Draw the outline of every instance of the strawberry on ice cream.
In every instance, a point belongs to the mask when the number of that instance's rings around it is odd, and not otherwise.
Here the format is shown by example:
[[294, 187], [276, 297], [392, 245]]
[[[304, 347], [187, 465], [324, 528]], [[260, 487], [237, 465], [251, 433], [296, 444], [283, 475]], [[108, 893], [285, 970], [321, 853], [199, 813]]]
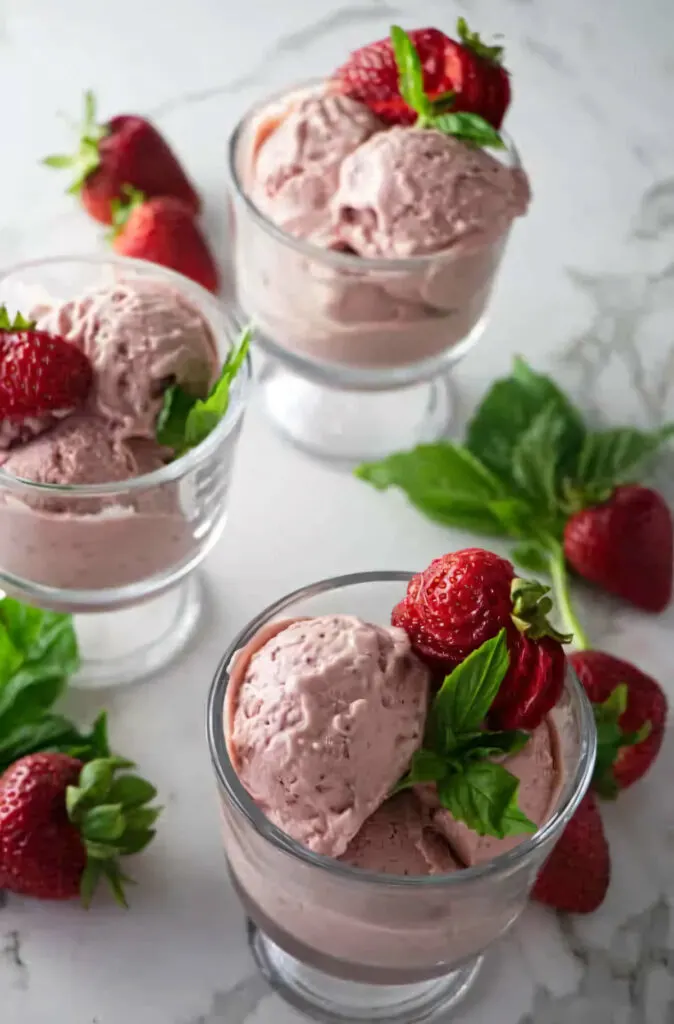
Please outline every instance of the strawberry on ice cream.
[[[498, 133], [510, 96], [509, 76], [500, 63], [501, 47], [488, 47], [462, 24], [458, 42], [434, 28], [405, 33], [393, 25], [392, 38], [365, 46], [322, 82], [274, 100], [244, 121], [238, 134], [233, 170], [236, 186], [249, 200], [235, 226], [237, 287], [240, 304], [274, 343], [311, 360], [373, 369], [406, 366], [441, 355], [480, 327], [513, 220], [526, 213], [530, 197], [528, 180], [514, 151]], [[263, 229], [248, 215], [251, 203], [260, 216], [291, 238], [310, 245], [304, 250]], [[410, 78], [415, 44], [418, 67], [414, 84]], [[409, 51], [396, 62], [401, 42]], [[372, 258], [391, 266], [371, 266]], [[412, 265], [400, 265], [399, 260], [419, 260]]]
[[[181, 408], [207, 396], [220, 370], [216, 342], [209, 323], [184, 292], [157, 279], [118, 275], [116, 280], [63, 301], [43, 300], [31, 311], [35, 324], [21, 318], [11, 324], [0, 310], [0, 564], [10, 587], [12, 578], [65, 591], [115, 588], [138, 582], [185, 562], [200, 546], [193, 527], [194, 501], [185, 504], [184, 488], [173, 482], [131, 484], [161, 468], [183, 452], [158, 432], [167, 389], [179, 389]], [[76, 488], [119, 484], [103, 495], [82, 494]], [[182, 442], [187, 411], [171, 436]]]
[[380, 807], [421, 743], [427, 708], [429, 672], [411, 651], [405, 631], [373, 625], [348, 615], [333, 615], [281, 625], [276, 635], [264, 634], [250, 649], [240, 653], [233, 667], [227, 693], [225, 732], [230, 756], [244, 786], [271, 821], [309, 849], [333, 857], [341, 857], [368, 817]]

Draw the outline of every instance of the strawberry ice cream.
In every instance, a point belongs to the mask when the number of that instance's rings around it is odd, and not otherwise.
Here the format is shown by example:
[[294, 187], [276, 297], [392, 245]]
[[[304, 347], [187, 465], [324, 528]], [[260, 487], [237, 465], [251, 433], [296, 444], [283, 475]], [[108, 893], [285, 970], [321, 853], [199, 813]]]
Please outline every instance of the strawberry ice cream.
[[267, 632], [237, 658], [227, 692], [226, 735], [230, 758], [249, 794], [274, 824], [312, 851], [337, 858], [343, 854], [368, 817], [380, 807], [421, 742], [427, 708], [429, 672], [412, 653], [408, 639], [402, 630], [371, 625], [351, 616], [339, 615], [281, 624], [277, 633]]
[[[237, 289], [242, 307], [257, 320], [261, 332], [277, 345], [309, 360], [370, 369], [392, 369], [438, 357], [476, 330], [484, 317], [502, 252], [513, 221], [527, 211], [529, 184], [513, 150], [495, 154], [429, 128], [383, 126], [364, 104], [332, 93], [328, 84], [294, 94], [255, 113], [241, 127], [235, 157], [235, 186], [249, 198], [262, 220], [259, 224], [243, 212], [236, 222]], [[289, 235], [287, 242], [264, 226], [265, 221]], [[290, 240], [311, 243], [300, 251]]]
[[[517, 753], [504, 759], [504, 767], [519, 779], [518, 806], [523, 813], [539, 826], [545, 823], [553, 811], [559, 799], [563, 780], [560, 765], [559, 736], [552, 719], [548, 716], [533, 732], [525, 747]], [[521, 840], [521, 836], [512, 836], [502, 839], [487, 835], [480, 836], [462, 822], [455, 820], [449, 811], [440, 806], [434, 787], [418, 787], [418, 794], [430, 812], [433, 827], [444, 836], [462, 865], [468, 867], [484, 863], [513, 849]]]
[[[188, 564], [201, 550], [200, 531], [208, 533], [228, 476], [227, 460], [209, 468], [200, 481], [202, 498], [196, 500], [196, 482], [176, 476], [175, 481], [135, 483], [170, 462], [174, 452], [156, 443], [157, 421], [166, 388], [174, 382], [193, 396], [205, 397], [219, 370], [215, 338], [207, 320], [178, 289], [151, 278], [117, 276], [113, 284], [88, 290], [66, 302], [41, 302], [33, 312], [38, 329], [64, 339], [87, 356], [93, 370], [93, 381], [79, 408], [17, 420], [0, 420], [0, 564], [4, 589], [11, 589], [16, 579], [62, 591], [100, 591], [136, 583]], [[90, 496], [69, 488], [106, 485], [106, 493]], [[72, 610], [65, 593], [58, 607]], [[21, 480], [45, 488], [22, 487]]]
[[338, 187], [341, 163], [383, 125], [363, 104], [342, 96], [309, 92], [298, 94], [287, 109], [282, 109], [277, 116], [269, 110], [257, 136], [251, 194], [259, 209], [268, 214], [275, 223], [291, 234], [328, 246], [335, 240], [330, 204]]
[[54, 306], [38, 315], [37, 326], [75, 344], [88, 356], [94, 369], [95, 381], [89, 404], [92, 411], [106, 421], [116, 437], [155, 437], [157, 416], [162, 404], [162, 395], [168, 384], [176, 382], [199, 397], [205, 395], [217, 369], [217, 353], [210, 329], [199, 312], [177, 291], [155, 281], [120, 281], [116, 285], [92, 290], [75, 299]]
[[444, 838], [433, 825], [430, 812], [419, 800], [414, 793], [407, 791], [398, 794], [385, 801], [363, 825], [340, 859], [343, 863], [368, 871], [405, 876], [441, 875], [457, 870], [460, 866]]

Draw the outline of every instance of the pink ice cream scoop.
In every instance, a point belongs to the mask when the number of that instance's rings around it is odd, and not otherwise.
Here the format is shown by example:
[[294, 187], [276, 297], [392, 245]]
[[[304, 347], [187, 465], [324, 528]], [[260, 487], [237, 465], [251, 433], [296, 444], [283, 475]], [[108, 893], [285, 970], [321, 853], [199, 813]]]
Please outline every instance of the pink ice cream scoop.
[[274, 824], [313, 852], [339, 858], [370, 815], [381, 805], [422, 742], [428, 697], [429, 673], [413, 653], [404, 630], [368, 624], [353, 616], [335, 615], [280, 624], [258, 637], [238, 657], [232, 669], [226, 697], [225, 728], [229, 755], [240, 779], [258, 806]]
[[[503, 764], [512, 774], [519, 778], [518, 803], [520, 810], [538, 826], [543, 825], [551, 815], [558, 801], [563, 781], [558, 733], [552, 721], [549, 717], [535, 729], [525, 747], [517, 753], [504, 759]], [[431, 812], [433, 825], [447, 840], [460, 861], [468, 867], [484, 863], [511, 850], [527, 836], [517, 835], [502, 839], [491, 836], [480, 836], [466, 825], [454, 819], [450, 812], [440, 806], [434, 787], [417, 787], [416, 791]]]
[[260, 210], [289, 233], [327, 246], [333, 241], [330, 203], [337, 189], [342, 161], [383, 125], [367, 107], [345, 96], [320, 92], [296, 95], [281, 111], [267, 113], [257, 127], [256, 138], [253, 143], [253, 165], [249, 172], [251, 176], [251, 197]]
[[385, 801], [373, 815], [367, 819], [340, 859], [350, 866], [381, 873], [411, 876], [437, 875], [452, 872], [460, 868], [443, 836], [436, 830], [431, 821], [432, 812], [421, 803], [414, 792], [404, 791]]
[[108, 421], [117, 435], [154, 438], [157, 416], [162, 404], [162, 395], [168, 383], [177, 382], [186, 390], [201, 397], [206, 393], [217, 369], [216, 346], [208, 324], [184, 296], [159, 281], [121, 280], [115, 285], [86, 292], [80, 297], [38, 312], [38, 328], [57, 334], [78, 345], [90, 359], [94, 369], [95, 384], [89, 404], [92, 412]]
[[523, 171], [506, 166], [488, 152], [435, 130], [398, 127], [375, 134], [344, 159], [341, 165], [339, 186], [332, 204], [334, 228], [337, 237], [359, 255], [365, 257], [405, 258], [433, 253], [459, 246], [463, 250], [486, 246], [505, 233], [514, 218], [526, 212], [530, 196], [527, 178]]
[[[43, 433], [28, 443], [9, 450], [2, 465], [5, 472], [24, 480], [47, 485], [92, 485], [124, 481], [154, 471], [165, 463], [165, 452], [153, 442], [141, 439], [125, 441], [116, 437], [102, 419], [90, 415], [76, 414], [68, 417], [48, 432]], [[55, 512], [62, 510], [88, 514], [98, 511], [102, 504], [101, 500], [82, 498], [79, 502], [71, 496], [61, 498], [56, 494], [47, 496], [22, 496], [21, 500], [35, 507]]]

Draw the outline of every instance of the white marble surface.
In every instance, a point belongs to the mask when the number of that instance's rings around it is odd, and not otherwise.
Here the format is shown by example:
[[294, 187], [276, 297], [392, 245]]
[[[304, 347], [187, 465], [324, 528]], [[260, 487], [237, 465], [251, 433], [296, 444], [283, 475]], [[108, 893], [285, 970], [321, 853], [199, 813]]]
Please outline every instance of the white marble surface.
[[[509, 123], [533, 180], [536, 199], [529, 218], [518, 227], [503, 270], [488, 334], [455, 374], [461, 409], [469, 409], [491, 373], [504, 370], [515, 350], [559, 374], [597, 414], [646, 423], [674, 416], [674, 141], [671, 98], [674, 91], [673, 0], [425, 0], [421, 2], [265, 0], [0, 0], [0, 196], [0, 266], [28, 257], [101, 247], [100, 235], [62, 192], [62, 181], [37, 165], [39, 156], [65, 146], [69, 132], [57, 112], [77, 112], [84, 86], [95, 88], [105, 113], [135, 110], [155, 115], [207, 196], [209, 231], [221, 250], [225, 138], [242, 108], [266, 90], [329, 68], [349, 48], [385, 33], [390, 22], [449, 25], [463, 12], [481, 29], [505, 33], [516, 99]], [[354, 480], [313, 464], [281, 446], [252, 409], [241, 446], [228, 529], [207, 565], [211, 609], [198, 643], [164, 678], [108, 697], [114, 737], [158, 784], [166, 807], [159, 838], [134, 871], [140, 880], [129, 914], [101, 901], [92, 912], [11, 899], [0, 909], [0, 1021], [5, 1024], [281, 1024], [298, 1020], [258, 981], [245, 947], [241, 916], [226, 877], [218, 836], [215, 797], [204, 737], [204, 701], [213, 671], [228, 638], [262, 605], [296, 585], [339, 571], [384, 567], [417, 568], [440, 552], [470, 539], [427, 524], [393, 496], [382, 497]], [[674, 1021], [674, 743], [670, 737], [654, 774], [605, 814], [614, 855], [614, 879], [605, 907], [590, 919], [562, 919], [534, 906], [490, 960], [482, 979], [457, 1019], [468, 1024], [661, 1024]], [[672, 615], [655, 620], [597, 601], [586, 611], [595, 638], [661, 678], [672, 694]], [[83, 714], [96, 703], [81, 699]]]

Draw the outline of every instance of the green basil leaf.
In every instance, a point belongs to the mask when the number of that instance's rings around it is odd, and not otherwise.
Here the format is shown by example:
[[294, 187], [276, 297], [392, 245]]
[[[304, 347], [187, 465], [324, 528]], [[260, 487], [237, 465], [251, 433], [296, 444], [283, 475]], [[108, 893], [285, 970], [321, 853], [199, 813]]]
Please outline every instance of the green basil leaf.
[[237, 346], [232, 349], [226, 359], [218, 379], [205, 400], [198, 399], [189, 412], [185, 425], [185, 433], [183, 450], [195, 447], [206, 438], [224, 417], [228, 409], [231, 386], [246, 360], [252, 337], [252, 328], [247, 328], [242, 334]]
[[63, 716], [51, 713], [47, 713], [40, 718], [18, 726], [8, 734], [3, 734], [0, 738], [0, 774], [16, 760], [33, 753], [46, 751], [65, 753], [84, 761], [88, 759], [87, 755], [100, 756], [96, 751], [92, 751], [90, 738], [80, 732], [75, 725]]
[[400, 94], [410, 108], [421, 116], [427, 115], [431, 108], [430, 102], [426, 95], [424, 85], [422, 64], [417, 50], [408, 34], [400, 26], [392, 25], [390, 36], [397, 67]]
[[606, 488], [609, 492], [619, 483], [629, 480], [638, 467], [654, 455], [657, 451], [674, 433], [674, 425], [668, 425], [659, 430], [648, 432], [632, 428], [619, 428], [589, 433], [586, 437], [579, 458], [575, 482], [581, 488], [592, 487], [598, 489]]
[[462, 734], [476, 731], [483, 721], [507, 672], [509, 659], [505, 628], [474, 651], [447, 676], [432, 702], [429, 715], [431, 722], [431, 734], [440, 737], [444, 735], [446, 745], [453, 736], [458, 744]]
[[512, 471], [513, 452], [520, 438], [527, 430], [535, 417], [550, 403], [555, 403], [566, 422], [565, 438], [566, 444], [565, 458], [558, 468], [569, 475], [584, 441], [585, 429], [581, 416], [565, 395], [549, 377], [534, 372], [519, 356], [515, 359], [512, 376], [498, 380], [493, 384], [468, 425], [467, 436], [467, 447], [481, 462], [506, 484], [510, 484], [518, 490]]
[[457, 758], [464, 758], [468, 760], [484, 759], [501, 756], [511, 756], [522, 750], [530, 739], [529, 733], [522, 730], [512, 730], [494, 731], [484, 730], [461, 738], [456, 754]]
[[442, 524], [502, 537], [508, 533], [498, 512], [491, 509], [491, 501], [508, 501], [508, 493], [499, 480], [463, 446], [449, 442], [440, 442], [432, 445], [421, 445], [409, 451], [392, 455], [378, 462], [362, 464], [355, 471], [355, 475], [380, 490], [395, 486], [404, 492], [411, 503], [430, 518]]
[[161, 445], [181, 452], [184, 443], [186, 423], [190, 412], [197, 400], [196, 396], [190, 395], [179, 386], [175, 384], [169, 387], [164, 393], [162, 406], [157, 419], [156, 430], [157, 442]]
[[424, 748], [420, 748], [412, 756], [408, 770], [397, 783], [391, 793], [395, 793], [418, 784], [436, 782], [445, 774], [447, 767], [446, 760], [438, 752]]
[[462, 821], [479, 835], [489, 835], [498, 838], [535, 832], [538, 827], [519, 810], [517, 803], [519, 780], [499, 764], [489, 761], [469, 762], [461, 772], [449, 775], [438, 783], [438, 795], [441, 803], [458, 821]]
[[231, 386], [246, 360], [252, 337], [252, 328], [247, 328], [242, 334], [238, 344], [229, 352], [218, 378], [206, 399], [194, 398], [178, 385], [171, 385], [164, 394], [163, 405], [157, 420], [157, 439], [159, 444], [172, 448], [178, 456], [201, 443], [212, 431], [224, 417], [229, 406]]
[[571, 429], [568, 419], [557, 402], [551, 402], [537, 414], [515, 443], [512, 453], [512, 472], [516, 485], [530, 500], [543, 509], [547, 515], [554, 516], [561, 500], [564, 468], [569, 466], [569, 456], [575, 457], [574, 438], [569, 439], [567, 432]]
[[449, 111], [443, 113], [435, 114], [432, 119], [433, 127], [445, 134], [480, 147], [487, 147], [495, 149], [505, 149], [505, 144], [500, 134], [486, 119], [475, 113]]
[[512, 548], [511, 553], [511, 557], [514, 563], [523, 570], [537, 574], [545, 574], [549, 573], [549, 560], [545, 548], [541, 543], [534, 541], [523, 541]]

